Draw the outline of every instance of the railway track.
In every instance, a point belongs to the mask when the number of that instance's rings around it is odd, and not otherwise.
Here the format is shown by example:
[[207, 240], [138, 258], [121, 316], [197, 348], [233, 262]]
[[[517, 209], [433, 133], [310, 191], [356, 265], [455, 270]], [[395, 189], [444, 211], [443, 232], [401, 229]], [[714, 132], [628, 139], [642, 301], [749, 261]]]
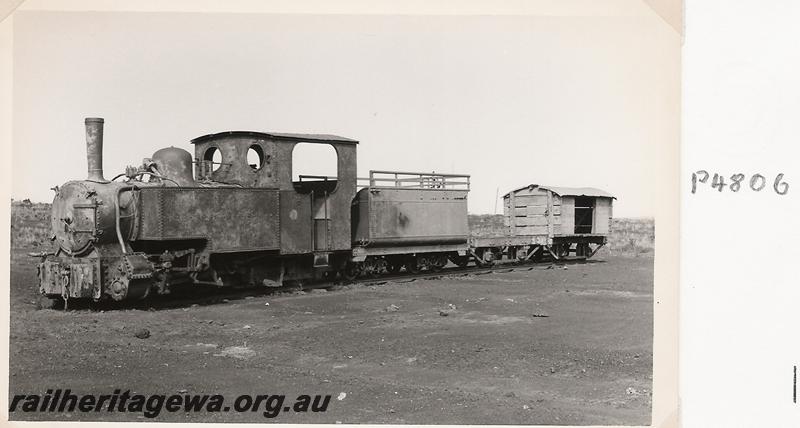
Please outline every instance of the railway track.
[[455, 277], [473, 275], [482, 275], [520, 271], [544, 270], [579, 264], [594, 264], [602, 261], [581, 259], [539, 262], [501, 262], [490, 266], [448, 267], [438, 271], [425, 271], [417, 273], [404, 272], [395, 274], [387, 274], [374, 277], [359, 278], [351, 281], [340, 280], [309, 283], [296, 283], [279, 287], [260, 287], [226, 288], [191, 285], [179, 288], [169, 295], [156, 295], [140, 301], [127, 301], [117, 302], [111, 301], [93, 302], [69, 300], [66, 308], [60, 305], [53, 309], [84, 310], [98, 311], [126, 309], [153, 310], [173, 309], [198, 305], [207, 305], [222, 304], [254, 297], [279, 295], [319, 289], [334, 290], [346, 286], [375, 286], [390, 283], [407, 283], [422, 280], [431, 280], [446, 277]]
[[589, 264], [596, 263], [596, 260], [575, 259], [556, 262], [528, 262], [524, 263], [514, 262], [499, 263], [491, 266], [476, 266], [463, 268], [455, 267], [445, 268], [441, 271], [433, 272], [428, 271], [415, 274], [406, 273], [380, 276], [375, 278], [360, 278], [349, 283], [356, 284], [360, 284], [368, 286], [391, 282], [401, 283], [422, 280], [434, 279], [447, 276], [451, 277], [473, 275], [481, 275], [495, 273], [501, 273], [517, 271], [527, 271], [539, 269], [550, 269], [560, 266], [579, 264]]

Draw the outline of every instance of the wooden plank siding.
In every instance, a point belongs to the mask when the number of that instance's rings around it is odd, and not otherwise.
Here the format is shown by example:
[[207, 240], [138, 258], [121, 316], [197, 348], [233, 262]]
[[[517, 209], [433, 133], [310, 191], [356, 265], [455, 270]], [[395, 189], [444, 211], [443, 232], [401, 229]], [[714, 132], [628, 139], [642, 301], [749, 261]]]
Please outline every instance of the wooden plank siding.
[[548, 235], [549, 229], [549, 225], [545, 225], [541, 226], [534, 226], [518, 227], [516, 228], [517, 232], [517, 236], [540, 235]]
[[513, 192], [504, 199], [504, 223], [509, 234], [515, 236], [542, 235], [551, 236], [559, 231], [561, 226], [561, 198], [551, 192], [536, 188], [538, 189], [523, 189], [517, 192]]
[[515, 217], [515, 222], [517, 227], [549, 225], [551, 221], [546, 215], [534, 215], [532, 216], [519, 216]]
[[564, 235], [573, 234], [574, 232], [575, 211], [574, 207], [575, 205], [575, 201], [574, 197], [570, 196], [562, 196], [562, 209], [560, 234]]
[[610, 229], [610, 225], [612, 214], [611, 198], [595, 198], [594, 224], [593, 233], [600, 234], [608, 234]]

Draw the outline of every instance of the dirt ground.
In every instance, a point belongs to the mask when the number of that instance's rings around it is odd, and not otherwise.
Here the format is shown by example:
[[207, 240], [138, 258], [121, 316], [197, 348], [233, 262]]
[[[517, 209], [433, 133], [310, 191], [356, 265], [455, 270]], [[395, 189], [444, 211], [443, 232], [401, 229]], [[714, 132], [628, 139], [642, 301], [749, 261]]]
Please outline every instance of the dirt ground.
[[[208, 421], [305, 423], [490, 424], [603, 424], [646, 425], [650, 422], [652, 391], [653, 259], [602, 255], [593, 263], [476, 275], [370, 286], [358, 285], [327, 291], [247, 297], [222, 303], [155, 309], [92, 310], [62, 311], [40, 308], [36, 294], [35, 260], [23, 257], [24, 250], [16, 250], [12, 258], [10, 353], [10, 394], [44, 394], [46, 389], [68, 388], [77, 393], [111, 394], [115, 388], [143, 394], [221, 394], [231, 401], [239, 394], [285, 394], [292, 399], [301, 394], [329, 394], [333, 397], [326, 413], [282, 413], [273, 419], [265, 419], [261, 412], [177, 413], [162, 412], [154, 421]], [[32, 419], [142, 421], [145, 416], [135, 413], [14, 413], [11, 420]], [[146, 328], [151, 336], [141, 339], [134, 334]]]

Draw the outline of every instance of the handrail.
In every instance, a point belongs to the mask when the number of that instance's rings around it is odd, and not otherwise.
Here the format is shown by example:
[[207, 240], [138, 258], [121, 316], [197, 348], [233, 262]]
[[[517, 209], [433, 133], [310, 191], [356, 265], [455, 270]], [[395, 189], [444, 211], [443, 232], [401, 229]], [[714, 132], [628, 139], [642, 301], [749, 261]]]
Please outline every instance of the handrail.
[[470, 176], [463, 174], [441, 174], [437, 173], [389, 171], [371, 170], [368, 178], [357, 178], [357, 185], [361, 188], [367, 187], [372, 188], [392, 188], [415, 189], [461, 190], [470, 190]]
[[379, 174], [388, 174], [411, 175], [416, 175], [446, 177], [460, 177], [469, 178], [471, 175], [459, 174], [449, 174], [430, 172], [432, 173], [422, 172], [412, 172], [394, 171], [374, 170], [370, 170], [370, 175]]

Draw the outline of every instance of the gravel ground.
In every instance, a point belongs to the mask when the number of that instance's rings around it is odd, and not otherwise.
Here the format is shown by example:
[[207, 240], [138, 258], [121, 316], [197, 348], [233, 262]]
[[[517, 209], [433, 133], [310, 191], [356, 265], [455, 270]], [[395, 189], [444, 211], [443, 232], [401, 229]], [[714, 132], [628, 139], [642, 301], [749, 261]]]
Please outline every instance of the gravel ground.
[[[35, 260], [23, 257], [20, 249], [12, 257], [10, 352], [10, 394], [44, 394], [46, 389], [67, 388], [78, 394], [111, 394], [115, 388], [143, 394], [223, 394], [230, 403], [239, 394], [286, 394], [288, 403], [301, 394], [331, 394], [327, 412], [284, 412], [269, 420], [260, 412], [161, 412], [156, 421], [202, 421], [316, 423], [483, 424], [596, 424], [649, 425], [652, 394], [653, 259], [600, 256], [597, 262], [545, 269], [542, 265], [530, 270], [369, 286], [358, 285], [327, 291], [247, 297], [222, 303], [162, 309], [127, 309], [107, 311], [42, 309], [35, 292]], [[147, 419], [140, 413], [103, 412], [89, 413], [25, 413], [18, 411], [10, 414], [12, 420], [92, 420], [139, 421]]]

